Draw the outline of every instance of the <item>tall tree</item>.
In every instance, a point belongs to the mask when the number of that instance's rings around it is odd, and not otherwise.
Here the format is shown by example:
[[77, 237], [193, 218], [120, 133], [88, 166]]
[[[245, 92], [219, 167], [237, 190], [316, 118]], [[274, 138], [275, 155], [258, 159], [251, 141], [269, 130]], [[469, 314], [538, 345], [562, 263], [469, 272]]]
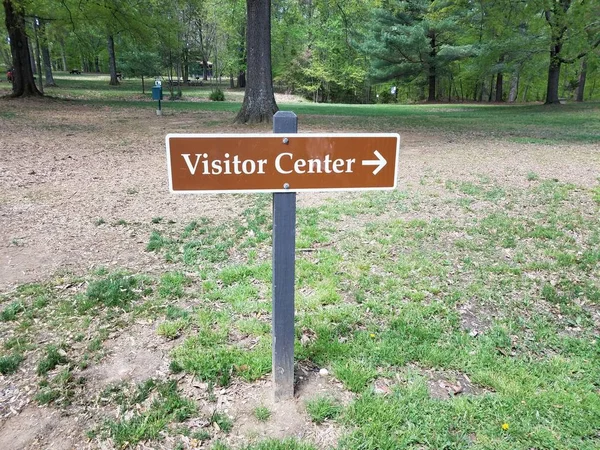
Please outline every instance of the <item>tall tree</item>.
[[45, 74], [45, 86], [49, 87], [52, 86], [56, 86], [53, 75], [50, 51], [48, 43], [48, 36], [46, 28], [46, 24], [44, 20], [40, 19], [39, 27], [38, 31], [40, 36], [42, 57]]
[[583, 57], [580, 72], [578, 82], [576, 97], [576, 102], [583, 102], [584, 98], [585, 86], [587, 74], [587, 59]]
[[235, 120], [239, 123], [271, 122], [274, 114], [278, 109], [274, 96], [271, 63], [271, 7], [270, 0], [247, 0], [247, 19], [246, 36], [247, 58], [247, 80], [243, 104]]
[[12, 0], [3, 0], [3, 4], [5, 13], [5, 22], [9, 37], [12, 57], [13, 81], [13, 97], [34, 96], [43, 96], [36, 86], [31, 64], [31, 55], [29, 49], [28, 37], [26, 33], [25, 12], [23, 5]]
[[362, 41], [367, 28], [371, 11], [375, 4], [372, 0], [347, 0], [343, 2], [324, 0], [313, 0], [302, 2], [290, 0], [275, 0], [273, 11], [273, 57], [274, 75], [277, 82], [285, 84], [288, 91], [312, 97], [314, 101], [335, 102], [360, 102], [366, 100], [367, 84], [368, 59], [357, 43]]
[[428, 93], [427, 101], [437, 100], [436, 89], [438, 77], [446, 71], [450, 63], [468, 55], [471, 50], [470, 46], [457, 46], [454, 41], [454, 35], [458, 27], [454, 18], [437, 9], [437, 5], [430, 0], [391, 0], [386, 2], [386, 6], [376, 11], [371, 35], [365, 47], [374, 59], [374, 67], [373, 76], [376, 81], [387, 81], [402, 77], [425, 78]]
[[109, 67], [110, 79], [109, 84], [114, 86], [119, 85], [119, 80], [117, 76], [117, 71], [115, 51], [114, 36], [109, 32], [107, 39], [107, 48], [109, 60]]
[[[597, 2], [591, 2], [572, 0], [545, 0], [544, 9], [544, 15], [550, 30], [550, 59], [548, 69], [548, 77], [545, 104], [555, 104], [560, 103], [559, 94], [559, 83], [561, 67], [564, 64], [571, 64], [584, 57], [592, 50], [600, 46], [600, 27], [597, 14], [600, 10]], [[569, 44], [574, 44], [569, 50]], [[576, 39], [579, 35], [584, 38]]]

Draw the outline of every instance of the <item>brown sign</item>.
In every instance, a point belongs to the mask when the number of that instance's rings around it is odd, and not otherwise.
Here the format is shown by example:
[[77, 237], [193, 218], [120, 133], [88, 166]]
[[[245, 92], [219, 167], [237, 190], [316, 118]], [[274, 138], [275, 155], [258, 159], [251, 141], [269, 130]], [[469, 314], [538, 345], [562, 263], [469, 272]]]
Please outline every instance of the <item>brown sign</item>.
[[395, 189], [397, 180], [397, 170], [400, 138], [398, 134], [281, 134], [265, 135], [247, 134], [229, 135], [169, 134], [166, 138], [170, 190], [177, 193], [224, 192], [272, 192], [346, 190]]

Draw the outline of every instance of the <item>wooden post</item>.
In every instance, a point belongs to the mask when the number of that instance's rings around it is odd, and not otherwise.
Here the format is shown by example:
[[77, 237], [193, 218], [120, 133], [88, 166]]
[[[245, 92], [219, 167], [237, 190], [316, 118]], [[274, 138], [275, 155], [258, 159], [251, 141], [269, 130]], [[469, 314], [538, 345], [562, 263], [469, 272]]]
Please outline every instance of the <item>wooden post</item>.
[[[296, 192], [273, 193], [273, 251], [272, 262], [273, 272], [272, 289], [273, 293], [272, 302], [272, 365], [274, 396], [276, 402], [293, 398], [294, 392], [294, 341], [295, 335], [294, 326], [295, 256]], [[273, 126], [274, 133], [283, 133], [290, 134], [297, 133], [297, 116], [292, 112], [285, 112], [279, 111], [274, 115]], [[282, 148], [286, 145], [287, 141], [284, 135], [282, 139]]]

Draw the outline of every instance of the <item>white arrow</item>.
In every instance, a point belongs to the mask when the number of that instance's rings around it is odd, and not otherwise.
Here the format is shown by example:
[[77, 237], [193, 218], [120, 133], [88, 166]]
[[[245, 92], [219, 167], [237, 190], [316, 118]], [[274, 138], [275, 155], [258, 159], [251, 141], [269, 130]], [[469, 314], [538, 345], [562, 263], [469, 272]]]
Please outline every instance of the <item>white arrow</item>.
[[364, 160], [362, 161], [362, 165], [377, 166], [373, 171], [373, 175], [377, 175], [387, 164], [387, 160], [377, 151], [379, 150], [374, 150], [374, 155], [379, 159], [375, 160]]

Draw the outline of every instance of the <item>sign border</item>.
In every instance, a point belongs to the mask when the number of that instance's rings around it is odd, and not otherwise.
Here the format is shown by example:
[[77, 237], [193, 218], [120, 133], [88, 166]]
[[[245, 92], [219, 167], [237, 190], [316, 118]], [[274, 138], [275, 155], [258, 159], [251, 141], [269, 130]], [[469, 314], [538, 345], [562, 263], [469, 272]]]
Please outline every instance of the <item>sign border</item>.
[[289, 133], [289, 138], [329, 138], [344, 137], [348, 138], [357, 137], [367, 138], [390, 137], [396, 138], [396, 146], [394, 174], [394, 184], [390, 187], [327, 188], [254, 189], [240, 190], [241, 189], [229, 190], [173, 190], [172, 169], [170, 153], [170, 145], [169, 141], [171, 137], [180, 138], [237, 138], [241, 139], [248, 138], [262, 138], [277, 139], [281, 140], [287, 137], [287, 133], [268, 134], [254, 133], [236, 133], [232, 134], [220, 133], [213, 134], [207, 133], [170, 133], [165, 136], [169, 191], [172, 194], [208, 194], [273, 193], [298, 192], [335, 192], [396, 190], [398, 185], [399, 160], [400, 152], [400, 133]]

